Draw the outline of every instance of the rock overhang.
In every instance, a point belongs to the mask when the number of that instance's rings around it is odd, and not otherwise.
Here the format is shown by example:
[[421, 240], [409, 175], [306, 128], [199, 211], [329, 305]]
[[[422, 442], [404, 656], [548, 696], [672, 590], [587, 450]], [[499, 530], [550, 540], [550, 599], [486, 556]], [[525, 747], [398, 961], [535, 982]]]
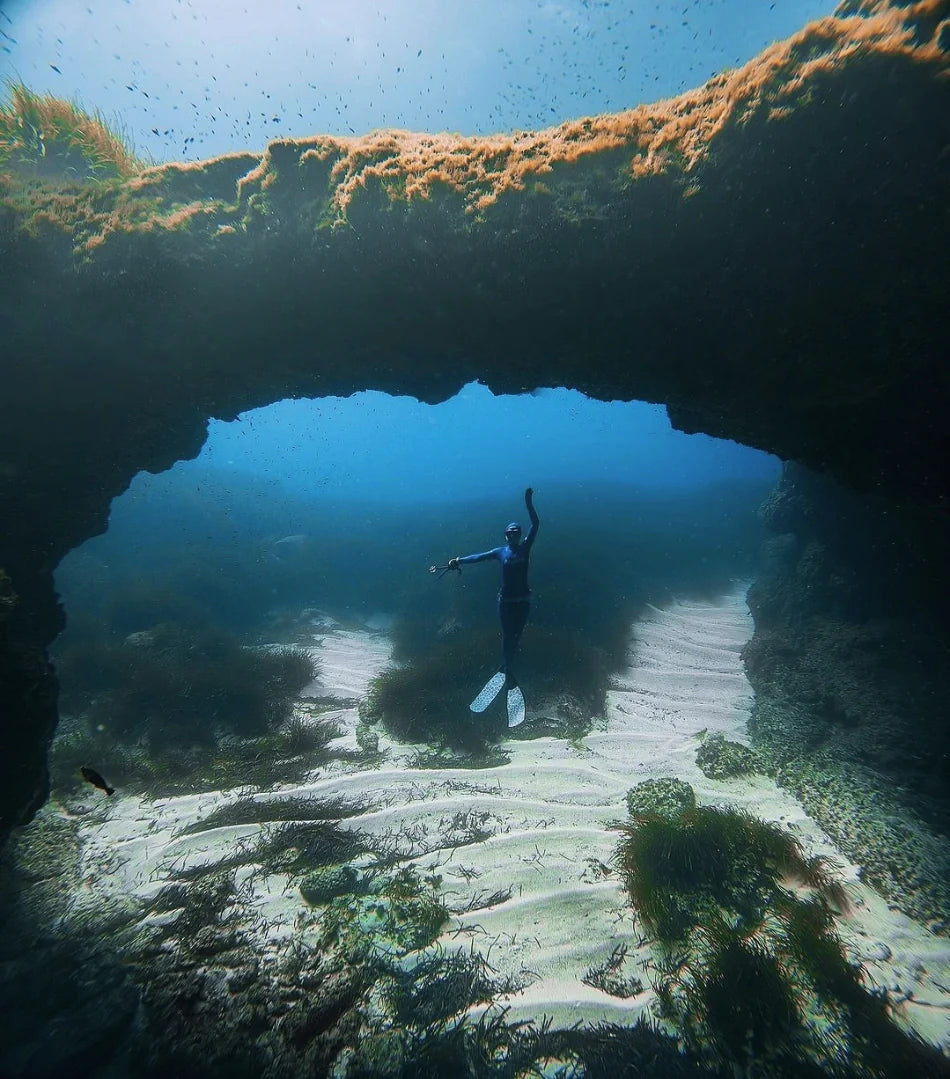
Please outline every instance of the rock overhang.
[[499, 393], [563, 384], [603, 399], [663, 401], [676, 426], [744, 442], [837, 474], [854, 486], [935, 507], [946, 505], [950, 378], [944, 357], [950, 143], [950, 3], [923, 0], [912, 4], [849, 3], [748, 63], [682, 96], [615, 115], [574, 119], [544, 131], [482, 137], [383, 131], [352, 139], [322, 136], [272, 142], [263, 155], [233, 154], [205, 162], [156, 165], [122, 182], [72, 186], [7, 173], [0, 190], [0, 309], [6, 328], [1, 366], [6, 404], [0, 439], [0, 494], [6, 523], [0, 556], [19, 598], [8, 633], [44, 647], [60, 627], [50, 575], [65, 551], [104, 528], [109, 502], [142, 469], [156, 471], [199, 452], [209, 416], [224, 418], [283, 397], [346, 394], [370, 387], [438, 402], [476, 377]]

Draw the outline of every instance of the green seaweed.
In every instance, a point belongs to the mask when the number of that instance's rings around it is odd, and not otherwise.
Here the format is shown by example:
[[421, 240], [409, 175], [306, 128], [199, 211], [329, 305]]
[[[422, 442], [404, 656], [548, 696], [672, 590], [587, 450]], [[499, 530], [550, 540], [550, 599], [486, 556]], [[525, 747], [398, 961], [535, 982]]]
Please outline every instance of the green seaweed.
[[320, 800], [302, 797], [270, 798], [257, 798], [246, 795], [228, 802], [181, 830], [180, 835], [192, 834], [220, 827], [252, 823], [269, 824], [277, 822], [289, 822], [334, 821], [366, 811], [366, 807], [347, 802], [342, 799]]
[[[485, 714], [473, 717], [467, 706], [493, 670], [485, 667], [485, 658], [498, 654], [497, 633], [482, 629], [475, 631], [459, 631], [429, 644], [429, 648], [382, 672], [373, 682], [366, 710], [367, 718], [380, 719], [391, 733], [402, 740], [425, 742], [478, 756], [492, 753], [492, 746], [503, 736], [511, 736], [504, 718], [504, 697], [502, 693]], [[601, 652], [584, 642], [580, 634], [546, 626], [536, 626], [522, 644], [517, 666], [519, 680], [530, 689], [533, 701], [552, 693], [565, 700], [566, 715], [553, 719], [529, 712], [528, 720], [514, 736], [526, 739], [554, 733], [578, 739], [590, 731], [591, 717], [602, 712], [608, 672]]]
[[290, 821], [279, 824], [262, 835], [255, 852], [256, 859], [268, 872], [282, 872], [298, 875], [347, 861], [373, 849], [374, 843], [357, 830], [340, 828], [333, 820], [312, 820], [308, 821]]
[[298, 694], [315, 676], [316, 668], [310, 652], [294, 648], [246, 648], [235, 637], [209, 627], [163, 623], [116, 642], [104, 637], [82, 638], [56, 652], [58, 675], [67, 687], [62, 699], [64, 718], [50, 758], [53, 784], [66, 791], [78, 784], [78, 768], [92, 763], [118, 787], [158, 794], [229, 788], [243, 782], [265, 786], [299, 775], [334, 757], [360, 755], [327, 748], [340, 731], [333, 721], [293, 710]]
[[142, 170], [146, 166], [132, 151], [128, 137], [115, 131], [98, 112], [91, 116], [77, 103], [35, 93], [19, 82], [7, 82], [8, 105], [0, 105], [0, 170], [8, 169], [46, 179], [66, 179], [80, 181], [126, 178]]
[[627, 953], [627, 946], [622, 943], [615, 947], [610, 956], [599, 966], [589, 968], [582, 981], [586, 984], [618, 998], [625, 999], [638, 995], [644, 991], [643, 981], [636, 977], [623, 977], [622, 973]]
[[[50, 768], [53, 787], [62, 793], [70, 795], [84, 788], [79, 770], [82, 765], [93, 763], [122, 793], [142, 793], [152, 797], [229, 789], [239, 784], [266, 788], [276, 783], [302, 779], [316, 767], [332, 759], [363, 760], [363, 756], [344, 750], [329, 750], [325, 744], [297, 756], [288, 745], [280, 729], [257, 738], [246, 739], [217, 733], [206, 745], [177, 745], [172, 742], [157, 746], [142, 738], [131, 741], [119, 740], [103, 725], [93, 723], [86, 717], [67, 716], [62, 721], [51, 748]], [[322, 729], [328, 741], [337, 733], [336, 726], [328, 724]]]
[[214, 740], [215, 727], [224, 727], [246, 737], [264, 733], [289, 717], [295, 695], [315, 677], [316, 667], [310, 654], [301, 649], [247, 649], [233, 636], [211, 627], [165, 622], [129, 636], [117, 644], [104, 639], [83, 647], [78, 656], [67, 650], [57, 656], [57, 667], [71, 688], [70, 704], [81, 706], [87, 700], [86, 711], [92, 722], [105, 726], [115, 737], [131, 739], [144, 735], [153, 747], [209, 743]]
[[812, 873], [793, 836], [747, 813], [695, 806], [670, 817], [648, 812], [638, 816], [633, 824], [623, 826], [624, 837], [619, 850], [619, 862], [624, 884], [635, 906], [649, 920], [660, 939], [669, 942], [679, 939], [711, 910], [722, 907], [747, 920], [761, 918], [773, 896], [777, 876], [784, 875], [803, 879]]
[[687, 805], [678, 812], [640, 811], [623, 829], [616, 857], [625, 889], [661, 948], [654, 985], [663, 1018], [677, 1026], [686, 1046], [714, 1068], [755, 1069], [755, 1075], [891, 1075], [905, 1061], [915, 1061], [911, 1074], [940, 1075], [935, 1052], [891, 1023], [885, 997], [864, 987], [860, 969], [851, 963], [835, 930], [835, 912], [847, 909], [847, 895], [827, 859], [806, 857], [796, 839], [785, 830], [742, 811]]

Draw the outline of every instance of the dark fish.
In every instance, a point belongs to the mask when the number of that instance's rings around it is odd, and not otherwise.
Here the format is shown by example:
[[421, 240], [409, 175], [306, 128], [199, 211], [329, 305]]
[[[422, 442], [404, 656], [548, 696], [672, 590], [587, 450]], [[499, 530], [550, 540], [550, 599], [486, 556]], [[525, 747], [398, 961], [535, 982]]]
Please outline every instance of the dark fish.
[[110, 795], [114, 794], [115, 789], [107, 784], [101, 774], [94, 769], [86, 766], [82, 766], [80, 771], [84, 779], [95, 787], [104, 791], [106, 795]]
[[49, 67], [54, 71], [60, 74], [61, 74], [61, 70], [55, 65], [50, 63]]

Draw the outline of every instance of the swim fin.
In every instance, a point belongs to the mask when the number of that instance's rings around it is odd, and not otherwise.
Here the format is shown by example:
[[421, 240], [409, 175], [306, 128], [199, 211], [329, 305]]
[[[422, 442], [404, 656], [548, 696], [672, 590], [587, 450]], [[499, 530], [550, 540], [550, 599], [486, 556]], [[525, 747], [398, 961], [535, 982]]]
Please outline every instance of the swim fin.
[[521, 689], [517, 685], [508, 690], [507, 697], [508, 727], [512, 728], [522, 723], [525, 718], [525, 702]]
[[506, 676], [504, 671], [497, 671], [488, 681], [470, 705], [470, 710], [475, 713], [481, 713], [492, 703], [504, 685]]

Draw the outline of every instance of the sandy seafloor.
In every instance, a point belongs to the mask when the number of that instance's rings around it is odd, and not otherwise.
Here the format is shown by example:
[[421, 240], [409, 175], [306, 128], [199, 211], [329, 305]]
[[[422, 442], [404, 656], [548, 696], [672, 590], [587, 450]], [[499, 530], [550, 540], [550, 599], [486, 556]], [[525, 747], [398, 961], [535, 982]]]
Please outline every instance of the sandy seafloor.
[[[633, 628], [627, 668], [608, 692], [605, 718], [579, 742], [550, 736], [504, 743], [511, 762], [497, 767], [422, 769], [410, 766], [421, 747], [396, 743], [376, 726], [386, 758], [376, 770], [338, 762], [313, 772], [305, 782], [257, 793], [247, 788], [151, 801], [132, 796], [112, 798], [82, 823], [84, 898], [99, 904], [152, 896], [181, 868], [220, 860], [240, 841], [252, 842], [266, 825], [230, 826], [179, 836], [182, 828], [236, 797], [343, 798], [366, 808], [341, 824], [398, 840], [408, 863], [441, 876], [445, 906], [470, 912], [452, 916], [437, 944], [446, 950], [475, 948], [499, 974], [522, 975], [528, 987], [503, 1000], [510, 1021], [551, 1017], [557, 1027], [582, 1020], [632, 1023], [651, 1006], [650, 943], [611, 866], [618, 835], [607, 826], [627, 818], [625, 792], [644, 779], [676, 776], [692, 785], [701, 804], [739, 806], [794, 833], [807, 853], [833, 857], [851, 897], [852, 911], [838, 920], [850, 956], [864, 965], [870, 984], [886, 987], [902, 1018], [928, 1040], [950, 1051], [950, 943], [899, 912], [858, 879], [858, 867], [847, 861], [791, 795], [759, 773], [723, 782], [708, 779], [694, 761], [704, 731], [744, 743], [752, 695], [739, 655], [753, 628], [742, 583], [714, 602], [679, 601], [662, 610], [651, 608]], [[389, 661], [390, 647], [384, 632], [330, 630], [315, 636], [313, 647], [323, 672], [309, 693], [353, 699], [365, 695], [370, 680]], [[311, 909], [284, 875], [263, 876], [258, 869], [250, 879], [262, 950], [277, 948], [299, 930], [298, 915]], [[621, 943], [628, 948], [621, 977], [642, 980], [644, 992], [625, 998], [611, 996], [582, 982], [591, 967], [601, 967]], [[341, 743], [356, 749], [356, 707], [331, 714], [345, 732]], [[487, 907], [479, 900], [510, 889], [510, 898]], [[530, 685], [525, 687], [531, 719]]]

